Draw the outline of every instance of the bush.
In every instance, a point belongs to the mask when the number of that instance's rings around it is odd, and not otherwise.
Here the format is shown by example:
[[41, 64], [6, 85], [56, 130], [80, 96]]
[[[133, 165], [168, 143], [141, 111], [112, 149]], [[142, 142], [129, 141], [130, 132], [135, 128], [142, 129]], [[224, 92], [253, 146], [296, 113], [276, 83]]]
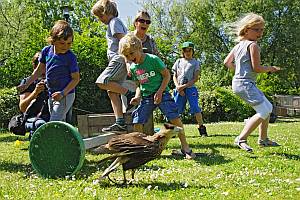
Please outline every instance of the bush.
[[204, 120], [209, 122], [228, 121], [242, 121], [255, 113], [253, 109], [232, 92], [230, 88], [219, 87], [212, 91], [206, 91], [202, 92], [200, 96], [200, 100], [203, 111], [203, 116]]
[[10, 121], [11, 117], [19, 113], [19, 107], [18, 109], [19, 100], [16, 88], [14, 87], [12, 88], [10, 88], [0, 89], [0, 123], [1, 129], [4, 128], [6, 129], [8, 125], [9, 119]]

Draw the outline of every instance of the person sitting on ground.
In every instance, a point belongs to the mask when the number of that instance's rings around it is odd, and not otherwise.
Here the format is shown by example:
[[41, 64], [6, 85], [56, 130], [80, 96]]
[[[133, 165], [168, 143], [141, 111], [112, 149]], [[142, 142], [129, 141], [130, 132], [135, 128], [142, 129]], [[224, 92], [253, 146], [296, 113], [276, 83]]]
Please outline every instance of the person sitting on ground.
[[[29, 139], [31, 138], [35, 130], [50, 120], [50, 115], [48, 105], [48, 98], [47, 89], [45, 83], [45, 74], [41, 74], [43, 75], [38, 79], [28, 86], [28, 88], [20, 93], [19, 98], [20, 96], [19, 107], [21, 112], [26, 114], [25, 130], [29, 132]], [[38, 62], [38, 58], [41, 52], [37, 52], [34, 56], [32, 60], [33, 69], [36, 69]], [[23, 79], [20, 84], [26, 84], [28, 78]]]
[[173, 80], [176, 87], [174, 91], [174, 99], [178, 107], [180, 115], [182, 114], [185, 108], [187, 100], [189, 102], [190, 108], [190, 113], [194, 115], [198, 124], [198, 130], [201, 136], [204, 137], [208, 136], [206, 128], [203, 124], [203, 120], [202, 116], [201, 109], [198, 103], [199, 94], [197, 89], [194, 84], [198, 81], [199, 76], [200, 72], [200, 68], [199, 61], [193, 58], [194, 52], [194, 44], [191, 42], [184, 42], [181, 47], [182, 53], [183, 58], [177, 59], [172, 68], [173, 73]]
[[[159, 57], [155, 55], [143, 53], [141, 40], [133, 34], [129, 33], [120, 40], [119, 47], [119, 51], [125, 58], [127, 62], [132, 62], [130, 69], [133, 78], [137, 83], [138, 87], [137, 87], [135, 96], [130, 103], [135, 105], [139, 104], [132, 114], [134, 127], [134, 131], [143, 132], [143, 126], [148, 120], [154, 109], [158, 107], [171, 123], [179, 127], [183, 127], [178, 111], [177, 107], [169, 92], [168, 84], [171, 76], [169, 71]], [[184, 131], [178, 135], [181, 142], [181, 150], [186, 159], [193, 159], [196, 155], [192, 151], [187, 143]]]

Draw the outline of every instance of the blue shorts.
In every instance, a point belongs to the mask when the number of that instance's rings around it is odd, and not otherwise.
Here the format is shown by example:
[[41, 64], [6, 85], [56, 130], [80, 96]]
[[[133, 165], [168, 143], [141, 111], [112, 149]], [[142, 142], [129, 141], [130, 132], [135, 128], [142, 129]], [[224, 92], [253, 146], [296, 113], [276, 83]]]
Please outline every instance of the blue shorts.
[[180, 117], [179, 116], [177, 105], [171, 96], [169, 92], [165, 92], [162, 96], [162, 100], [160, 104], [156, 105], [155, 103], [154, 105], [154, 94], [144, 97], [142, 97], [142, 100], [139, 106], [133, 111], [132, 116], [133, 120], [133, 124], [145, 124], [148, 120], [153, 111], [158, 106], [162, 113], [166, 116], [168, 120], [172, 120]]
[[190, 108], [190, 114], [200, 113], [202, 111], [200, 107], [199, 106], [198, 101], [199, 95], [198, 91], [196, 87], [193, 87], [189, 88], [184, 88], [185, 96], [181, 96], [176, 89], [175, 91], [174, 89], [174, 99], [178, 107], [179, 113], [182, 114], [185, 108], [187, 100], [189, 102]]

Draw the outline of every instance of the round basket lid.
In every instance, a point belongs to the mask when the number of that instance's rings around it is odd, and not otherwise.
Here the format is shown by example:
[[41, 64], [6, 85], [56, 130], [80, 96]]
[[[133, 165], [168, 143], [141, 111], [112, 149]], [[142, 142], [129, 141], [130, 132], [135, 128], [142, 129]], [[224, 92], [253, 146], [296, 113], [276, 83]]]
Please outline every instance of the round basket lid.
[[67, 123], [63, 122], [56, 121], [47, 123], [38, 128], [34, 133], [31, 139], [29, 149], [29, 155], [32, 166], [37, 172], [39, 174], [44, 177], [49, 178], [61, 177], [70, 176], [76, 173], [82, 166], [84, 161], [85, 153], [85, 148], [84, 143], [80, 134], [75, 127]]

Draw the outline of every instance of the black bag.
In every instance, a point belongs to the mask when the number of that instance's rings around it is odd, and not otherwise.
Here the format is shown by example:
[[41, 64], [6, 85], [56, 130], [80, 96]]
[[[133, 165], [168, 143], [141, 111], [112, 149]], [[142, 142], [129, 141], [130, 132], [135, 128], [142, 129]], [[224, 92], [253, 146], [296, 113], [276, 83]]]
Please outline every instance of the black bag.
[[8, 127], [9, 131], [15, 134], [16, 135], [20, 135], [24, 136], [26, 133], [25, 124], [25, 120], [23, 114], [19, 114], [14, 116], [13, 116], [10, 121]]

